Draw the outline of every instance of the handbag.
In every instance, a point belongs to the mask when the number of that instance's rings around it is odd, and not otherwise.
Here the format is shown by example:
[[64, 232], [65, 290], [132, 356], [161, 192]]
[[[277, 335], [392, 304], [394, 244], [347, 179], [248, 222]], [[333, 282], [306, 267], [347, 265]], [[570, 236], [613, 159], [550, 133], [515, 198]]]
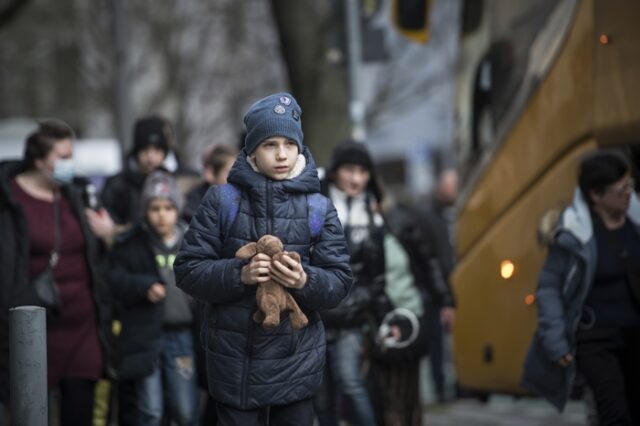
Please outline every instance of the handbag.
[[[419, 359], [428, 352], [428, 325], [425, 311], [427, 305], [417, 284], [417, 280], [413, 272], [412, 259], [409, 252], [398, 238], [391, 232], [387, 232], [384, 237], [385, 263], [385, 292], [394, 308], [388, 312], [378, 324], [371, 315], [371, 353], [373, 358], [379, 362], [390, 364], [400, 364], [413, 362]], [[399, 340], [391, 336], [391, 328], [396, 328], [400, 333]], [[417, 299], [422, 303], [414, 304]]]
[[[374, 359], [379, 362], [389, 364], [398, 364], [414, 362], [428, 353], [428, 326], [425, 315], [418, 317], [412, 311], [402, 308], [397, 308], [387, 313], [381, 323], [378, 327], [372, 327], [371, 350], [371, 354]], [[399, 328], [401, 335], [399, 341], [390, 336], [390, 329], [393, 325]]]
[[48, 314], [53, 317], [59, 317], [61, 309], [61, 303], [58, 286], [56, 286], [53, 268], [57, 265], [59, 258], [60, 234], [60, 223], [59, 201], [57, 195], [54, 198], [54, 245], [51, 251], [48, 264], [44, 271], [32, 280], [32, 284], [37, 300], [38, 305], [46, 308]]

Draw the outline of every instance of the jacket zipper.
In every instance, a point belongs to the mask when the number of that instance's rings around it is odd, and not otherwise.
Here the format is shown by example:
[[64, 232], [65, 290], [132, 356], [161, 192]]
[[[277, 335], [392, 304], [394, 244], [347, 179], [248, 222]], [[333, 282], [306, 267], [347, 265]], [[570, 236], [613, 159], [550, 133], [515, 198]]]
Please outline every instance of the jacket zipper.
[[272, 208], [271, 189], [271, 185], [272, 185], [271, 181], [267, 180], [266, 191], [266, 201], [267, 205], [266, 212], [266, 233], [271, 235], [271, 230], [272, 226], [271, 222], [273, 219]]
[[241, 394], [242, 407], [244, 408], [247, 407], [247, 402], [249, 382], [249, 377], [248, 372], [250, 368], [251, 359], [252, 355], [252, 347], [253, 329], [252, 312], [249, 313], [250, 317], [248, 322], [249, 326], [247, 340], [247, 346], [246, 350], [247, 356], [244, 363], [243, 370], [243, 376]]
[[563, 290], [563, 294], [566, 296], [568, 292], [569, 288], [569, 287], [576, 272], [577, 268], [577, 260], [575, 260], [572, 264], [572, 265], [566, 278]]

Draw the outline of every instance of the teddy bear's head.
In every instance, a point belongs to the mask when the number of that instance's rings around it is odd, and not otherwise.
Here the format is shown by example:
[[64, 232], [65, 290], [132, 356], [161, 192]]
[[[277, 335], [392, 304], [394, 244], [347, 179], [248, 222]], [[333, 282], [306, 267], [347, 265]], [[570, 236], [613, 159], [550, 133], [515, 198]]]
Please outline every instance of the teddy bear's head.
[[265, 235], [257, 241], [257, 246], [256, 248], [258, 253], [263, 253], [271, 257], [279, 253], [283, 252], [284, 248], [283, 244], [279, 238], [271, 235]]
[[259, 253], [263, 253], [271, 257], [284, 252], [284, 245], [278, 237], [271, 235], [265, 235], [256, 242], [249, 243], [239, 249], [236, 253], [236, 257], [243, 259], [249, 259]]

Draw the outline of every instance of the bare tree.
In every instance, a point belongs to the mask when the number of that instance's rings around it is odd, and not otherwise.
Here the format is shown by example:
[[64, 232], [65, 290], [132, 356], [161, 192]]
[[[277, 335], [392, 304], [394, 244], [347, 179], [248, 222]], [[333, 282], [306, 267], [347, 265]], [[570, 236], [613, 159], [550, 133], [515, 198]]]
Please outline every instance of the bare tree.
[[75, 29], [69, 22], [77, 22], [77, 10], [74, 2], [61, 2], [53, 7], [45, 1], [35, 0], [18, 15], [14, 15], [10, 24], [3, 27], [0, 49], [0, 95], [3, 101], [0, 105], [0, 117], [17, 116], [28, 116], [35, 117], [56, 116], [68, 122], [82, 134], [84, 130], [84, 118], [87, 112], [86, 103], [86, 89], [82, 80], [78, 78], [78, 72], [81, 66], [81, 49]]
[[[161, 2], [143, 1], [129, 3], [129, 76], [133, 114], [137, 117], [149, 114], [159, 114], [168, 118], [174, 125], [177, 136], [177, 149], [183, 161], [193, 166], [197, 164], [204, 147], [214, 142], [236, 145], [242, 128], [242, 116], [249, 103], [267, 92], [286, 89], [286, 81], [277, 36], [272, 22], [268, 4], [256, 4], [226, 0], [172, 0]], [[95, 110], [111, 107], [113, 64], [113, 53], [109, 41], [108, 12], [101, 8], [97, 22], [86, 15], [82, 31], [85, 36], [84, 75], [94, 94]], [[98, 126], [113, 122], [111, 113], [96, 122]]]
[[0, 7], [0, 28], [1, 28], [8, 24], [16, 18], [24, 9], [30, 2], [30, 0], [12, 0], [7, 2]]
[[349, 136], [349, 125], [347, 79], [345, 69], [331, 64], [327, 59], [328, 47], [326, 43], [332, 31], [337, 31], [342, 23], [335, 19], [335, 11], [331, 6], [342, 2], [328, 2], [324, 0], [272, 0], [271, 3], [279, 35], [282, 52], [287, 68], [292, 91], [301, 104], [303, 111], [303, 123], [305, 135], [305, 143], [311, 147], [318, 163], [323, 165], [327, 161], [334, 143]]

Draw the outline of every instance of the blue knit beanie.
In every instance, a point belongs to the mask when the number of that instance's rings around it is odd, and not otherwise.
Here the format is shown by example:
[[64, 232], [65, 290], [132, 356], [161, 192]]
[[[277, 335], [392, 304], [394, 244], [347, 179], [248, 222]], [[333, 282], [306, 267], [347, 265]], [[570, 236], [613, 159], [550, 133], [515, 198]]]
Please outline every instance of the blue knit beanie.
[[302, 111], [294, 97], [287, 93], [276, 93], [260, 100], [253, 104], [246, 113], [244, 117], [244, 121], [247, 132], [245, 139], [245, 149], [247, 154], [251, 154], [264, 140], [270, 137], [279, 136], [288, 138], [296, 142], [301, 153], [303, 149], [303, 135], [301, 123], [301, 117]]

